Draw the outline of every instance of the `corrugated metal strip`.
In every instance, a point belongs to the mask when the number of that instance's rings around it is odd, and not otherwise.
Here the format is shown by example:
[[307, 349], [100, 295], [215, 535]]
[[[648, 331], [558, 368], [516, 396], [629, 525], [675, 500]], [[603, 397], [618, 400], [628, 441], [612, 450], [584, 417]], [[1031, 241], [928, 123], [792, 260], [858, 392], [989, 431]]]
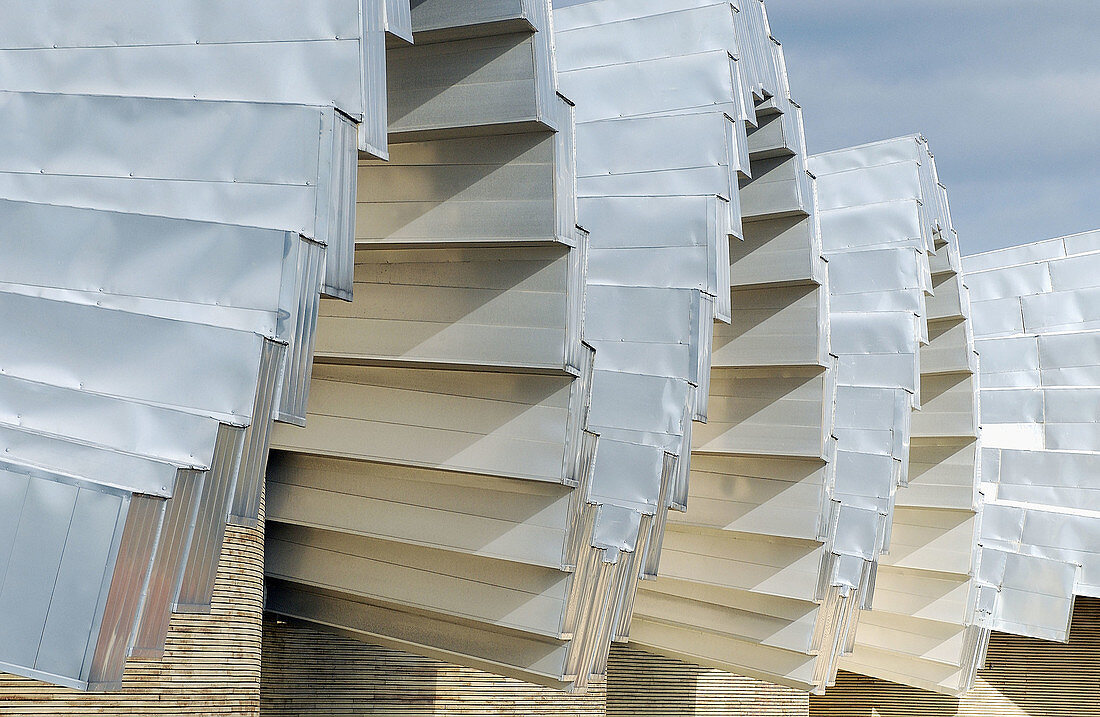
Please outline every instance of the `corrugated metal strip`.
[[273, 419], [287, 348], [286, 344], [271, 340], [265, 340], [263, 345], [256, 399], [252, 413], [252, 424], [245, 430], [244, 448], [228, 518], [237, 524], [246, 525], [254, 524], [258, 519], [260, 498], [268, 457]]
[[134, 495], [130, 502], [125, 528], [119, 548], [109, 599], [104, 609], [100, 639], [93, 654], [88, 681], [93, 688], [116, 689], [120, 683], [129, 645], [130, 627], [134, 623], [141, 600], [141, 590], [147, 576], [161, 530], [166, 500]]
[[204, 612], [210, 601], [221, 549], [229, 503], [240, 462], [244, 429], [222, 425], [219, 429], [213, 468], [210, 472], [196, 519], [196, 525], [189, 555], [178, 587], [173, 610], [191, 612]]
[[209, 473], [204, 471], [180, 471], [172, 498], [167, 503], [164, 525], [147, 585], [143, 595], [140, 613], [136, 621], [129, 654], [146, 659], [159, 659], [163, 654], [174, 598], [189, 554], [201, 500]]

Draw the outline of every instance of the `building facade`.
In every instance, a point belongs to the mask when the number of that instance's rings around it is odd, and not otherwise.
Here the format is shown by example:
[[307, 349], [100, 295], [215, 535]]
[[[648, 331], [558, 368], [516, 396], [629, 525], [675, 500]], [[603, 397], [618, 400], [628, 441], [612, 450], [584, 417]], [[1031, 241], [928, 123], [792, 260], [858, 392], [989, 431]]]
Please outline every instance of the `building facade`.
[[119, 4], [95, 9], [0, 3], [0, 194], [0, 322], [11, 336], [0, 352], [0, 714], [481, 714], [658, 715], [1087, 714], [1096, 589], [1092, 474], [1100, 444], [1098, 236], [1094, 232], [964, 258], [928, 141], [915, 135], [812, 156], [762, 0], [328, 0], [305, 7], [279, 2]]

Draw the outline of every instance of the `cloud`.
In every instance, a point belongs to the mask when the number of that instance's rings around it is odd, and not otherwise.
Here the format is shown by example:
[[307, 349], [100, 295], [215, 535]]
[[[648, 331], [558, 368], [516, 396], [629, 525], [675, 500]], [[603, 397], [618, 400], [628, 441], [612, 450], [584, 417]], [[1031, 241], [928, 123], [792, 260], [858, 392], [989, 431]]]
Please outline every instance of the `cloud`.
[[924, 133], [936, 155], [941, 177], [951, 193], [953, 216], [966, 253], [1100, 227], [1100, 181], [1097, 130], [1100, 125], [1100, 44], [1094, 38], [1100, 23], [1100, 3], [1093, 0], [1050, 0], [1041, 3], [1019, 0], [926, 0], [918, 4], [889, 0], [767, 0], [773, 33], [784, 43], [793, 94], [805, 109], [807, 137], [811, 151], [821, 151], [916, 132]]

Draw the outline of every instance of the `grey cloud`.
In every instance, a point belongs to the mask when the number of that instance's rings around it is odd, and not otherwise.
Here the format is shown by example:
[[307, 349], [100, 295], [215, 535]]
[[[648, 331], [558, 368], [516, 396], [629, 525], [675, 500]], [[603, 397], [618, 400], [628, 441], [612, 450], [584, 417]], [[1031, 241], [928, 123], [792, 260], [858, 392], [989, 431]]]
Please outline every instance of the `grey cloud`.
[[1100, 24], [1100, 3], [1089, 0], [1053, 0], [1048, 2], [929, 0], [918, 4], [879, 0], [768, 0], [773, 32], [785, 45], [793, 95], [804, 105], [810, 151], [821, 151], [920, 131], [930, 140], [944, 182], [951, 192], [953, 213], [965, 251], [971, 252], [1100, 227], [1096, 198], [1100, 193], [1096, 129], [1100, 124], [1100, 46], [1094, 35]]

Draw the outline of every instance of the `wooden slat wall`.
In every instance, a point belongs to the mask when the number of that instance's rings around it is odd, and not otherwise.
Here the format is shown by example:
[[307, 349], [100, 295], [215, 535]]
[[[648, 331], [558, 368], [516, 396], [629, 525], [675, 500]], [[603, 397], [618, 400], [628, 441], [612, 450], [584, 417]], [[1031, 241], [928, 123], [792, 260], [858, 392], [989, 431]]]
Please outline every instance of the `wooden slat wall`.
[[264, 625], [261, 715], [265, 717], [396, 715], [448, 717], [454, 715], [526, 715], [584, 717], [601, 717], [605, 714], [602, 686], [592, 684], [586, 694], [575, 695], [322, 632], [302, 624], [279, 622], [269, 617]]
[[802, 691], [695, 665], [633, 649], [616, 646], [612, 649], [608, 670], [607, 695], [607, 717], [805, 717], [808, 713], [808, 695]]
[[141, 715], [145, 716], [212, 715], [255, 716], [259, 714], [260, 653], [262, 636], [263, 529], [228, 526], [210, 615], [173, 615], [164, 659], [156, 662], [132, 661], [127, 664], [121, 693], [86, 693], [0, 673], [0, 716], [9, 717], [28, 715]]
[[849, 673], [840, 673], [835, 687], [829, 688], [824, 696], [810, 698], [810, 717], [1086, 717], [1100, 713], [1100, 599], [1078, 597], [1074, 611], [1070, 641], [1063, 644], [994, 633], [990, 643], [986, 668], [979, 672], [973, 688], [959, 699], [931, 693]]

